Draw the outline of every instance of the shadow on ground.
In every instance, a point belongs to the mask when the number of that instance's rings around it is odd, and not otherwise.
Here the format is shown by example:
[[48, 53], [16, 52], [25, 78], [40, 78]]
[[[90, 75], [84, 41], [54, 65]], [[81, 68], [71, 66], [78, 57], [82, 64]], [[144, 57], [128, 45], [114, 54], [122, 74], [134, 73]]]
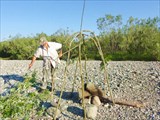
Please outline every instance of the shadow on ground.
[[[66, 100], [70, 100], [74, 102], [72, 103], [78, 103], [79, 104], [80, 103], [79, 99], [78, 92], [66, 92], [64, 91], [62, 95], [62, 99]], [[77, 116], [83, 117], [83, 109], [80, 108], [75, 106], [68, 106], [67, 109], [67, 111]], [[60, 97], [61, 91], [56, 91], [55, 96], [56, 94], [59, 98]], [[70, 118], [68, 115], [64, 114], [64, 116], [66, 116], [73, 120], [76, 120], [74, 118]]]
[[[25, 76], [21, 76], [17, 74], [11, 74], [9, 75], [0, 75], [0, 95], [4, 96], [10, 93], [10, 89], [11, 89], [17, 85], [17, 83], [22, 82], [24, 82], [25, 78]], [[33, 76], [30, 81], [30, 82], [34, 82], [35, 83], [31, 86], [34, 87], [38, 90], [40, 89], [41, 83], [35, 82], [34, 79], [35, 79], [34, 76]]]
[[24, 78], [24, 77], [17, 74], [12, 74], [10, 75], [0, 75], [0, 79], [1, 77], [4, 81], [4, 85], [5, 84], [10, 82], [10, 80], [20, 81], [18, 82], [23, 82]]
[[69, 106], [67, 109], [67, 111], [72, 113], [78, 116], [84, 117], [83, 116], [83, 109], [81, 109], [77, 107], [73, 106]]
[[[62, 95], [62, 99], [66, 100], [70, 100], [74, 102], [75, 103], [79, 103], [79, 99], [78, 92], [66, 92], [64, 91]], [[59, 97], [60, 97], [61, 91], [56, 91], [55, 95]]]
[[9, 90], [14, 87], [16, 82], [23, 82], [24, 81], [24, 77], [17, 74], [12, 74], [8, 75], [0, 75], [0, 95], [4, 96], [9, 93]]

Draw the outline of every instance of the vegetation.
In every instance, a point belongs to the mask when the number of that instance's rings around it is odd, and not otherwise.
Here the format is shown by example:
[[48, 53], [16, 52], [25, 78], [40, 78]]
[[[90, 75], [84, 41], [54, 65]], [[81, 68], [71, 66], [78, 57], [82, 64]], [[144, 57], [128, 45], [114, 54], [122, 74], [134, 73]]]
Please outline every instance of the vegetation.
[[[141, 19], [130, 17], [125, 25], [122, 24], [122, 18], [119, 14], [118, 16], [106, 15], [107, 16], [98, 19], [97, 21], [98, 27], [101, 32], [101, 44], [102, 46], [107, 59], [116, 60], [160, 60], [160, 29], [158, 25], [160, 23], [160, 19], [158, 17], [145, 19]], [[108, 58], [107, 56], [108, 53]]]
[[[100, 40], [101, 47], [104, 54], [105, 60], [153, 60], [160, 61], [160, 26], [158, 26], [160, 23], [160, 18], [156, 17], [155, 18], [141, 19], [130, 17], [125, 24], [123, 24], [121, 15], [114, 16], [110, 15], [105, 15], [105, 16], [98, 19], [97, 20], [97, 25], [100, 32], [101, 33], [97, 36]], [[59, 42], [63, 44], [63, 52], [67, 51], [70, 43], [72, 39], [72, 34], [70, 34], [68, 29], [66, 30], [62, 30], [62, 29], [49, 36], [44, 33], [38, 34], [36, 36], [32, 37], [16, 37], [9, 39], [11, 40], [1, 42], [0, 45], [0, 58], [3, 59], [30, 59], [38, 46], [37, 46], [39, 41], [39, 37], [45, 35], [49, 41], [55, 41]], [[89, 40], [88, 42], [85, 42], [85, 51], [86, 49], [85, 55], [87, 56], [87, 60], [88, 59], [100, 60], [100, 56], [95, 45], [94, 45], [93, 41]], [[75, 49], [71, 51], [71, 58], [75, 58], [78, 57], [78, 48]], [[72, 47], [76, 47], [77, 42], [78, 41], [74, 40], [72, 46]], [[66, 59], [67, 55], [65, 54], [62, 59]], [[84, 58], [84, 56], [81, 57]]]
[[[100, 41], [99, 41], [106, 61], [111, 60], [153, 60], [160, 61], [160, 26], [158, 26], [160, 22], [160, 18], [156, 17], [155, 18], [141, 19], [130, 17], [125, 25], [122, 22], [122, 15], [114, 16], [110, 15], [106, 15], [98, 19], [97, 20], [97, 26], [100, 31], [100, 35], [96, 36]], [[24, 82], [19, 82], [16, 86], [11, 89], [9, 94], [5, 96], [0, 95], [0, 118], [5, 119], [5, 118], [18, 119], [29, 119], [33, 117], [40, 117], [45, 115], [46, 108], [42, 106], [43, 101], [46, 101], [50, 95], [49, 90], [46, 90], [38, 94], [36, 89], [35, 91], [29, 93], [29, 89], [37, 87], [36, 78], [36, 73], [32, 73], [32, 77], [26, 76]], [[71, 58], [77, 58], [79, 50], [76, 46], [80, 43], [75, 38], [74, 41], [71, 33], [70, 34], [68, 29], [63, 31], [62, 29], [49, 36], [44, 33], [38, 34], [33, 37], [21, 37], [17, 36], [10, 39], [6, 41], [0, 42], [0, 59], [17, 59], [21, 60], [26, 59], [31, 59], [33, 55], [39, 44], [39, 38], [42, 36], [46, 36], [49, 41], [54, 41], [59, 42], [63, 44], [63, 51], [64, 53], [69, 49], [70, 43], [73, 40], [73, 44], [72, 44], [71, 48], [76, 48], [71, 51]], [[102, 52], [98, 53], [99, 51], [94, 43], [90, 38], [86, 37], [83, 42], [82, 49], [82, 59], [90, 59], [97, 60], [101, 59]], [[62, 59], [67, 59], [67, 54], [64, 54]], [[101, 51], [100, 47], [98, 47], [100, 50]]]
[[37, 93], [37, 90], [29, 92], [29, 89], [37, 87], [38, 83], [36, 83], [36, 73], [35, 71], [32, 75], [32, 77], [26, 76], [25, 75], [25, 80], [22, 82], [18, 82], [18, 84], [14, 87], [10, 89], [10, 93], [8, 95], [4, 96], [0, 96], [0, 109], [1, 113], [0, 114], [0, 118], [5, 119], [5, 118], [9, 118], [15, 120], [20, 119], [29, 120], [29, 118], [40, 117], [44, 115], [45, 113], [46, 108], [42, 105], [43, 102], [47, 100], [50, 96], [49, 94], [50, 94], [49, 90], [46, 90], [40, 93]]

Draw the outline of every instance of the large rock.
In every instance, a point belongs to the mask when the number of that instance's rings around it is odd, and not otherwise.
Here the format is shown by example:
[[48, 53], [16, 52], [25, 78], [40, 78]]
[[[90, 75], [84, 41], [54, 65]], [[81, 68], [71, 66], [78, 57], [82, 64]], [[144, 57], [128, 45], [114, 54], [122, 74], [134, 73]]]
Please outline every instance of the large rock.
[[[82, 93], [82, 89], [80, 87], [78, 90], [79, 98], [82, 99], [83, 98]], [[91, 95], [88, 91], [84, 90], [84, 98], [91, 96]]]
[[93, 96], [91, 99], [91, 103], [97, 106], [100, 106], [101, 104], [101, 102], [98, 96]]
[[87, 104], [86, 107], [86, 117], [90, 119], [95, 120], [97, 115], [97, 111], [98, 109], [96, 105], [91, 104]]
[[96, 86], [92, 83], [90, 82], [86, 84], [85, 85], [85, 90], [89, 92], [92, 96], [104, 96], [104, 93], [102, 89], [98, 88], [98, 86]]

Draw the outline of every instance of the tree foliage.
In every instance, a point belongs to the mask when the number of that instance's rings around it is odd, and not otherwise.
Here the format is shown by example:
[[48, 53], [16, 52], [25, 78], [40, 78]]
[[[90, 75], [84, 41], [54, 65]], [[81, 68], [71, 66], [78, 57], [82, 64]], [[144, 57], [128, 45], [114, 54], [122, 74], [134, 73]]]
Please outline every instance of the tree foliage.
[[[159, 27], [160, 22], [160, 18], [156, 17], [152, 18], [144, 19], [133, 18], [132, 16], [128, 19], [126, 23], [121, 22], [123, 21], [123, 20], [121, 15], [114, 16], [112, 15], [106, 15], [103, 17], [101, 17], [97, 19], [97, 26], [100, 32], [100, 33], [97, 37], [99, 38], [102, 49], [103, 52], [106, 59], [107, 60], [160, 60], [160, 25]], [[50, 41], [54, 41], [62, 43], [63, 47], [63, 52], [64, 52], [68, 51], [70, 42], [73, 40], [72, 47], [72, 48], [76, 46], [78, 43], [75, 39], [74, 41], [73, 38], [72, 33], [70, 33], [68, 27], [67, 30], [60, 29], [56, 31], [56, 32], [49, 36], [44, 33], [37, 34], [36, 36], [32, 37], [23, 37], [19, 36], [11, 38], [10, 40], [1, 42], [0, 45], [0, 57], [4, 59], [4, 58], [13, 59], [31, 59], [34, 53], [38, 46], [39, 38], [42, 36], [46, 36], [49, 42]], [[85, 54], [86, 54], [88, 59], [96, 59], [96, 60], [100, 59], [100, 56], [95, 45], [94, 45], [93, 41], [89, 40], [85, 43], [85, 50], [86, 50]], [[71, 52], [71, 58], [76, 58], [78, 55], [78, 49], [74, 48]], [[64, 54], [62, 59], [66, 59], [68, 54]], [[84, 58], [83, 55], [82, 58]]]
[[[130, 17], [127, 22], [126, 24], [122, 25], [122, 18], [120, 15], [116, 16], [109, 15], [105, 15], [105, 17], [99, 18], [97, 21], [98, 28], [100, 31], [100, 36], [102, 40], [103, 49], [104, 53], [108, 53], [108, 56], [113, 60], [129, 60], [160, 60], [159, 58], [160, 56], [159, 52], [160, 52], [159, 46], [160, 42], [160, 30], [159, 28], [160, 18], [156, 17], [152, 19], [151, 18], [145, 19], [141, 19]], [[107, 54], [106, 55], [106, 59], [108, 59]]]

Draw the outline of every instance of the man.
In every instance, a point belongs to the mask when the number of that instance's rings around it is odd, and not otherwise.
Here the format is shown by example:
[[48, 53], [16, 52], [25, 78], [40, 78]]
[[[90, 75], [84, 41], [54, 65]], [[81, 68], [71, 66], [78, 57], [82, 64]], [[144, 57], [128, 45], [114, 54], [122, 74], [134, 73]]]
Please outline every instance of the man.
[[46, 39], [46, 37], [41, 37], [40, 40], [40, 45], [36, 51], [34, 55], [30, 64], [29, 65], [29, 70], [32, 67], [34, 62], [35, 62], [36, 58], [43, 57], [43, 70], [42, 87], [40, 88], [45, 89], [47, 88], [47, 81], [48, 81], [50, 77], [49, 76], [51, 73], [52, 87], [52, 91], [54, 86], [54, 80], [53, 82], [55, 71], [55, 70], [58, 66], [59, 62], [60, 64], [60, 59], [59, 59], [62, 55], [62, 44], [55, 42], [48, 42]]

